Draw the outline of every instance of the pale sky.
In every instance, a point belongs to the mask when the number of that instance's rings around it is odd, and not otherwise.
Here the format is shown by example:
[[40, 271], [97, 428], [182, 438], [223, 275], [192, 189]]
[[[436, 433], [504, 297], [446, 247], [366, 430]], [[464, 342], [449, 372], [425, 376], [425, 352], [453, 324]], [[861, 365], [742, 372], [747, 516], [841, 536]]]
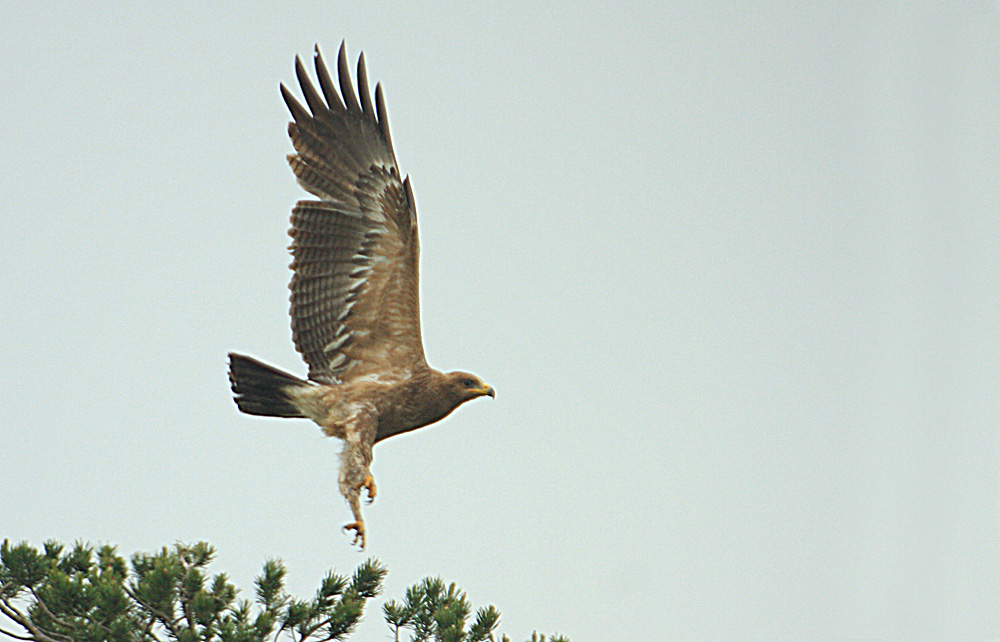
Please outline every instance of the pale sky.
[[[5, 250], [0, 253], [0, 444], [0, 538], [115, 543], [124, 555], [203, 538], [220, 549], [214, 572], [228, 572], [247, 597], [266, 558], [285, 559], [292, 593], [310, 595], [330, 567], [349, 574], [363, 559], [340, 530], [351, 514], [336, 489], [337, 444], [308, 422], [239, 415], [227, 387], [226, 352], [241, 351], [301, 375], [306, 371], [291, 344], [288, 315], [288, 216], [302, 193], [284, 159], [291, 150], [278, 83], [294, 84], [293, 60], [319, 44], [330, 61], [345, 38], [352, 61], [364, 49], [371, 82], [383, 82], [398, 162], [413, 181], [421, 227], [424, 342], [431, 366], [473, 371], [497, 388], [497, 399], [471, 402], [437, 425], [379, 444], [372, 469], [381, 493], [367, 512], [370, 553], [388, 564], [387, 599], [430, 573], [458, 583], [476, 606], [494, 603], [503, 614], [500, 630], [520, 642], [535, 629], [580, 641], [651, 640], [702, 642], [988, 640], [1000, 638], [1000, 19], [997, 3], [769, 3], [430, 3], [7, 3], [0, 11], [0, 184]], [[354, 640], [386, 640], [378, 600]]]

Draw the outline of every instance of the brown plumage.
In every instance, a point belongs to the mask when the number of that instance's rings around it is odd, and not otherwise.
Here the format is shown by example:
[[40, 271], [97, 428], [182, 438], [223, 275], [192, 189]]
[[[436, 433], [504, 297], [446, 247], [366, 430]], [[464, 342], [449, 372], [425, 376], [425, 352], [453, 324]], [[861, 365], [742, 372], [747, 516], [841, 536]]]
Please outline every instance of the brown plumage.
[[305, 380], [243, 355], [230, 353], [230, 381], [239, 410], [252, 415], [311, 418], [328, 435], [344, 440], [338, 483], [356, 521], [344, 527], [355, 531], [355, 543], [366, 546], [366, 531], [360, 508], [361, 488], [367, 489], [369, 503], [377, 491], [370, 470], [373, 445], [382, 439], [436, 422], [470, 399], [496, 394], [475, 375], [462, 372], [443, 373], [427, 366], [421, 338], [418, 283], [419, 247], [415, 206], [409, 178], [402, 179], [392, 147], [381, 87], [377, 85], [374, 104], [370, 97], [363, 53], [357, 63], [358, 95], [353, 88], [343, 43], [338, 57], [339, 94], [317, 48], [313, 59], [321, 91], [316, 90], [297, 56], [296, 73], [307, 107], [303, 107], [283, 84], [280, 91], [293, 117], [288, 130], [296, 153], [287, 157], [301, 187], [321, 200], [300, 200], [292, 210], [290, 234], [292, 238], [291, 321], [294, 345], [310, 368]]

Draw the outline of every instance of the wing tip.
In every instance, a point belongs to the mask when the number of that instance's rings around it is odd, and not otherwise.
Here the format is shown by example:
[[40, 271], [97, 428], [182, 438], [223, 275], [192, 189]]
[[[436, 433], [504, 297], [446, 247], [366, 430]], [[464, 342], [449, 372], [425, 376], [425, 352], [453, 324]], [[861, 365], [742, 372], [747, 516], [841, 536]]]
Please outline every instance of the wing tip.
[[337, 80], [333, 79], [318, 43], [314, 43], [312, 51], [316, 78], [319, 85], [318, 91], [303, 62], [302, 56], [296, 54], [294, 67], [302, 98], [296, 98], [294, 93], [282, 82], [279, 86], [281, 95], [295, 123], [307, 128], [313, 119], [328, 120], [333, 116], [338, 120], [348, 112], [374, 126], [376, 136], [381, 138], [391, 162], [395, 166], [395, 155], [390, 132], [384, 91], [381, 82], [375, 84], [373, 101], [364, 51], [360, 52], [357, 61], [356, 76], [358, 84], [356, 92], [348, 61], [345, 38], [339, 46], [336, 66]]
[[[347, 111], [363, 113], [376, 124], [381, 120], [376, 110], [377, 104], [373, 103], [371, 98], [364, 52], [359, 53], [357, 69], [358, 90], [355, 90], [349, 67], [346, 45], [346, 39], [343, 39], [338, 50], [337, 63], [337, 70], [339, 85], [339, 92], [332, 80], [318, 43], [313, 44], [313, 60], [316, 73], [326, 104], [322, 105], [315, 103], [319, 96], [306, 72], [300, 56], [295, 55], [295, 72], [307, 104], [315, 115], [317, 108], [333, 109], [336, 105]], [[283, 95], [288, 92], [283, 89]]]
[[312, 117], [305, 108], [298, 101], [284, 83], [279, 83], [279, 87], [281, 95], [293, 118], [296, 123], [307, 120]]
[[362, 51], [359, 55], [357, 67], [358, 90], [362, 108], [363, 111], [369, 119], [377, 123], [377, 117], [374, 110], [370, 93], [368, 77], [366, 68], [364, 52]]
[[348, 111], [357, 112], [363, 111], [354, 89], [347, 58], [346, 45], [346, 39], [341, 45], [338, 56], [338, 73], [342, 97]]

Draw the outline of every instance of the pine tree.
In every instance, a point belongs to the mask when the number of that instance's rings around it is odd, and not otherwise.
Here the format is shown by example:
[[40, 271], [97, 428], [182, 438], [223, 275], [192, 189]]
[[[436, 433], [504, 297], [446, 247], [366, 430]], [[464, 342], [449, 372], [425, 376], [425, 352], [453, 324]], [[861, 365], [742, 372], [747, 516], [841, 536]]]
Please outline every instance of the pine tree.
[[[51, 540], [40, 551], [25, 543], [13, 546], [5, 540], [0, 548], [0, 612], [23, 631], [17, 632], [0, 627], [0, 635], [13, 639], [41, 642], [198, 642], [323, 642], [345, 640], [360, 621], [368, 600], [380, 594], [387, 569], [375, 558], [363, 562], [350, 577], [328, 573], [311, 599], [295, 599], [284, 592], [285, 566], [278, 560], [268, 560], [256, 580], [254, 600], [238, 599], [238, 590], [222, 572], [210, 578], [206, 570], [216, 552], [207, 542], [163, 548], [159, 553], [132, 555], [130, 566], [110, 545], [97, 548], [79, 542], [69, 549]], [[388, 601], [382, 611], [398, 642], [404, 629], [412, 631], [411, 642], [492, 642], [500, 615], [494, 606], [477, 609], [475, 621], [466, 628], [472, 609], [463, 592], [453, 583], [446, 587], [440, 578], [427, 578], [406, 590], [404, 602]], [[545, 642], [545, 636], [532, 635], [531, 642]], [[555, 636], [549, 642], [569, 642], [565, 637]]]

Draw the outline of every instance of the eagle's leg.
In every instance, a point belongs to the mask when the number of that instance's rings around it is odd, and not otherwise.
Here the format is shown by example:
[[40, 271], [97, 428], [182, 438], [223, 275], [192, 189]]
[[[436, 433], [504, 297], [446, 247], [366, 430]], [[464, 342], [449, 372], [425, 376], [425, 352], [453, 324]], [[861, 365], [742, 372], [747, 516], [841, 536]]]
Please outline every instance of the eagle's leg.
[[[344, 494], [354, 517], [355, 521], [344, 526], [344, 530], [349, 530], [354, 532], [353, 544], [358, 545], [363, 551], [366, 546], [366, 532], [364, 519], [362, 515], [360, 498], [361, 498], [360, 488], [368, 488], [366, 481], [371, 480], [370, 485], [374, 488], [374, 481], [369, 473], [359, 482], [354, 482], [347, 486], [347, 490]], [[371, 495], [371, 489], [369, 489], [369, 495]]]
[[360, 550], [364, 550], [366, 546], [366, 532], [363, 520], [359, 520], [356, 522], [347, 524], [342, 528], [346, 531], [349, 530], [354, 532], [354, 537], [352, 543], [355, 545], [359, 545]]
[[367, 503], [372, 503], [377, 491], [373, 476], [367, 471], [365, 471], [364, 479], [354, 484], [350, 491], [345, 495], [356, 522], [345, 525], [343, 530], [350, 530], [354, 532], [353, 544], [359, 545], [360, 549], [364, 550], [366, 546], [366, 532], [365, 525], [361, 510], [360, 497], [361, 499], [361, 489], [364, 488], [368, 491], [368, 496]]
[[360, 483], [358, 483], [354, 490], [360, 493], [361, 488], [366, 488], [368, 496], [366, 503], [371, 504], [375, 499], [377, 492], [377, 487], [373, 477], [369, 472]]
[[341, 453], [341, 465], [339, 473], [339, 484], [341, 492], [347, 501], [354, 517], [354, 522], [346, 525], [343, 529], [354, 531], [353, 543], [363, 550], [366, 545], [366, 529], [361, 510], [361, 489], [367, 489], [369, 504], [376, 494], [376, 486], [369, 467], [372, 460], [371, 449], [374, 439], [374, 423], [370, 423], [357, 432], [348, 432], [344, 440], [344, 447]]

